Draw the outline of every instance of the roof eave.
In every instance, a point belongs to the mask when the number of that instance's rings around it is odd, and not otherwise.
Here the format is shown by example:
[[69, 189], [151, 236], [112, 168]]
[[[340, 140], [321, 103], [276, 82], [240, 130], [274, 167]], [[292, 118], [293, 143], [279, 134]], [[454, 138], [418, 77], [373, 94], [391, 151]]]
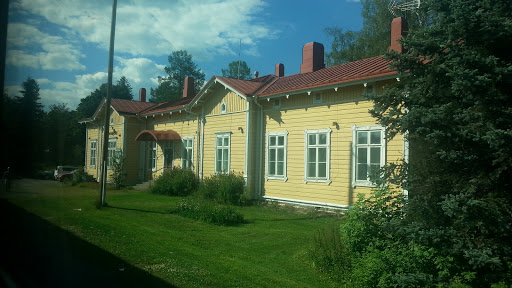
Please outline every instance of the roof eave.
[[262, 99], [273, 98], [299, 94], [310, 92], [314, 92], [322, 90], [333, 89], [350, 86], [380, 81], [388, 80], [392, 79], [396, 79], [398, 74], [397, 72], [390, 72], [388, 73], [381, 74], [371, 77], [367, 77], [360, 79], [349, 79], [351, 80], [337, 82], [326, 85], [319, 84], [319, 85], [303, 88], [295, 90], [279, 91], [277, 93], [265, 94], [257, 96]]

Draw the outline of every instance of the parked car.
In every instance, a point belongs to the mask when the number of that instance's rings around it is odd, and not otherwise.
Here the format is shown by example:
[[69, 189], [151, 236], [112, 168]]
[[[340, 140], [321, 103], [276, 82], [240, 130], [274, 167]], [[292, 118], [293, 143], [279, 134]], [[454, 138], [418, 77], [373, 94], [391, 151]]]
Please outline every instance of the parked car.
[[61, 182], [69, 180], [72, 180], [73, 176], [73, 174], [77, 169], [77, 167], [71, 166], [57, 166], [56, 170], [54, 171], [54, 175], [55, 179]]

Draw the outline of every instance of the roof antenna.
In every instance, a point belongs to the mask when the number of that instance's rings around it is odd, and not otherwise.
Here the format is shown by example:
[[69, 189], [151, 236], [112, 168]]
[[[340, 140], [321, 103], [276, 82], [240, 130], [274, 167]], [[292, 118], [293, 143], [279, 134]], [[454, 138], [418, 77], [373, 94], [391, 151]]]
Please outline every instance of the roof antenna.
[[[420, 7], [421, 1], [422, 0], [407, 0], [403, 1], [391, 0], [390, 1], [388, 5], [388, 10], [396, 17], [400, 17], [401, 15], [400, 11], [401, 12], [412, 11], [416, 10]], [[420, 18], [418, 12], [416, 11], [414, 12], [418, 15], [418, 19]], [[420, 23], [421, 25], [421, 20]]]

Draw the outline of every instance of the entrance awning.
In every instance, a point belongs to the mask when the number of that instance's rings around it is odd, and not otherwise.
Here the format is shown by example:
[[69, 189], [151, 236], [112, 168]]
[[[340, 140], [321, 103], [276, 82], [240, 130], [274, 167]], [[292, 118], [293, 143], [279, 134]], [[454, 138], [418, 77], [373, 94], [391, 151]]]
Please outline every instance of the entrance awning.
[[165, 130], [161, 131], [153, 130], [143, 130], [136, 136], [135, 140], [138, 141], [163, 141], [180, 140], [181, 138], [179, 134], [176, 131], [172, 130]]

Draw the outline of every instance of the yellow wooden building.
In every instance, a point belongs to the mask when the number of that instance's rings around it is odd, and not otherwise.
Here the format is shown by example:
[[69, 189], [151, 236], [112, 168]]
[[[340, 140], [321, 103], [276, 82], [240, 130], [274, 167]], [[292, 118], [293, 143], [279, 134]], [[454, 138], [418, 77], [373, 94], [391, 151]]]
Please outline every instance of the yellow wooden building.
[[[145, 103], [145, 91], [140, 91], [139, 101], [113, 100], [110, 121], [109, 156], [117, 149], [126, 157], [128, 185], [153, 179], [170, 167], [193, 169], [200, 179], [211, 174], [234, 172], [244, 176], [248, 191], [253, 197], [298, 204], [333, 207], [347, 207], [354, 203], [357, 194], [369, 192], [373, 185], [370, 178], [385, 164], [407, 158], [407, 145], [401, 135], [388, 142], [385, 137], [385, 131], [368, 112], [373, 104], [364, 98], [364, 93], [381, 93], [386, 85], [398, 80], [396, 72], [389, 67], [390, 62], [379, 56], [326, 68], [324, 64], [324, 48], [322, 44], [313, 42], [304, 45], [301, 73], [285, 77], [283, 64], [276, 64], [275, 74], [244, 80], [213, 76], [197, 94], [192, 91], [193, 79], [187, 77], [182, 98], [175, 101], [157, 104]], [[105, 108], [103, 102], [93, 117], [83, 120], [87, 125], [86, 171], [96, 177], [101, 173], [98, 163], [101, 153], [102, 134], [100, 124]], [[392, 24], [391, 49], [402, 51], [397, 41], [404, 33], [407, 25], [398, 17]]]

